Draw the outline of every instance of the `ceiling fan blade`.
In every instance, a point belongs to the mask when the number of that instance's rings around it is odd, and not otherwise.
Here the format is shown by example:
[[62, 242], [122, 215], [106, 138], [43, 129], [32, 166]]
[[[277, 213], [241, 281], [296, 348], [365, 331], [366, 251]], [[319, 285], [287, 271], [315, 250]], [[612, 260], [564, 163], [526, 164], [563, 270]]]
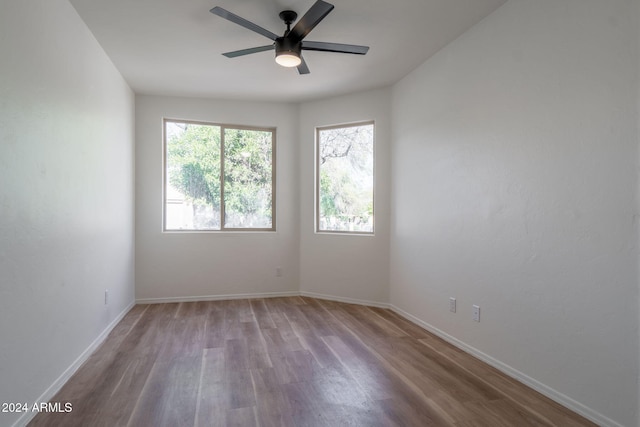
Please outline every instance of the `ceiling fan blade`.
[[333, 5], [322, 0], [317, 0], [316, 2], [295, 25], [291, 30], [287, 37], [299, 42], [314, 29], [317, 24], [321, 21], [332, 11], [334, 7]]
[[275, 41], [279, 36], [274, 33], [259, 26], [218, 6], [216, 6], [209, 11], [214, 14], [246, 28], [264, 36], [270, 39]]
[[297, 66], [297, 71], [298, 69], [299, 74], [303, 75], [304, 74], [309, 74], [310, 72], [310, 71], [303, 57], [301, 55], [300, 57], [301, 61], [302, 61], [300, 65]]
[[234, 51], [221, 54], [229, 58], [233, 58], [250, 54], [257, 53], [274, 49], [274, 45], [273, 44], [269, 45]]
[[355, 45], [336, 43], [324, 42], [306, 41], [302, 41], [302, 50], [320, 51], [331, 52], [344, 53], [365, 55], [368, 52], [369, 48], [368, 46]]

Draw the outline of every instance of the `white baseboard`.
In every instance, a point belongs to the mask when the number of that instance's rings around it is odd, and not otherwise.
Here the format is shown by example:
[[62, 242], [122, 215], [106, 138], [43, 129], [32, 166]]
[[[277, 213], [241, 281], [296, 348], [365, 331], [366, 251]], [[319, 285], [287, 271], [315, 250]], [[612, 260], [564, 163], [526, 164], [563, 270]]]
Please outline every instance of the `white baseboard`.
[[304, 291], [300, 291], [299, 294], [300, 296], [304, 296], [321, 299], [353, 304], [369, 306], [383, 308], [388, 308], [391, 306], [387, 303], [384, 303], [366, 300], [355, 299], [351, 298], [334, 296], [334, 295], [321, 294], [313, 292]]
[[298, 296], [301, 294], [297, 291], [287, 291], [283, 292], [254, 293], [240, 294], [213, 295], [197, 296], [186, 296], [178, 297], [156, 298], [146, 298], [136, 299], [136, 304], [146, 304], [169, 303], [189, 302], [210, 301], [240, 299], [272, 298], [277, 297], [285, 297]]
[[[35, 402], [47, 402], [55, 396], [55, 395], [69, 379], [82, 365], [103, 342], [114, 328], [135, 305], [135, 302], [132, 302], [120, 313], [80, 355], [42, 394], [37, 400], [30, 405], [31, 408]], [[26, 426], [38, 413], [29, 411], [24, 413], [11, 427], [19, 427]]]
[[286, 297], [305, 296], [315, 298], [347, 303], [377, 307], [384, 308], [389, 308], [389, 304], [372, 301], [349, 298], [339, 297], [331, 295], [302, 291], [287, 291], [283, 292], [255, 293], [194, 296], [169, 297], [163, 298], [141, 298], [136, 300], [136, 304], [178, 303], [183, 302], [212, 301], [224, 300], [241, 299], [271, 298], [276, 297]]
[[479, 359], [509, 376], [533, 389], [569, 409], [579, 414], [602, 427], [625, 427], [620, 424], [565, 395], [534, 379], [506, 364], [461, 341], [428, 323], [418, 318], [394, 305], [390, 304], [390, 309], [406, 319], [416, 324], [460, 349]]

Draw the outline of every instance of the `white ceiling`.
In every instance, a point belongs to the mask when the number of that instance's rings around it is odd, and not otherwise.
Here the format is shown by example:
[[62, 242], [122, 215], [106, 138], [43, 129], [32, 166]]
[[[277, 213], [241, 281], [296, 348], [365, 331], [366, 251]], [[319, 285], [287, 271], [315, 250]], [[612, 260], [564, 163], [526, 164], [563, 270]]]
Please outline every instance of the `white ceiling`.
[[505, 2], [500, 0], [328, 0], [336, 8], [307, 36], [307, 40], [366, 45], [371, 46], [367, 56], [305, 51], [303, 55], [311, 71], [309, 75], [298, 75], [297, 70], [278, 66], [271, 51], [230, 59], [220, 55], [224, 52], [271, 44], [269, 39], [210, 13], [211, 7], [220, 6], [277, 34], [284, 33], [285, 27], [278, 15], [281, 10], [292, 9], [301, 17], [316, 0], [69, 0], [134, 91], [141, 94], [281, 101], [295, 102], [320, 98], [386, 86], [399, 80], [428, 58]]

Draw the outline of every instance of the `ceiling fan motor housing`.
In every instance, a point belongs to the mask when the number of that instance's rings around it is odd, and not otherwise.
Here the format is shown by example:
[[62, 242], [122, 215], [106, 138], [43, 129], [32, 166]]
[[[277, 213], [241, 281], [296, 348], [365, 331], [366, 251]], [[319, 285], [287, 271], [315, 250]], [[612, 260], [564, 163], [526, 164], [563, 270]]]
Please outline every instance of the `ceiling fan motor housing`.
[[300, 56], [301, 52], [302, 42], [298, 41], [297, 42], [285, 37], [278, 37], [275, 41], [275, 45], [276, 57], [285, 54], [292, 54], [296, 56]]

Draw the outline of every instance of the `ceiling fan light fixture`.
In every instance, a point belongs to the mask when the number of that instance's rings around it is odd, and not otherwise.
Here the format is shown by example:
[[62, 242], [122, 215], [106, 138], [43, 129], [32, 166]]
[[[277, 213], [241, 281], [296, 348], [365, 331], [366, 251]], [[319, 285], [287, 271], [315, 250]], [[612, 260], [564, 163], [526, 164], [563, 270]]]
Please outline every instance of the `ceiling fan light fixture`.
[[276, 56], [276, 62], [280, 65], [284, 67], [296, 67], [301, 64], [301, 58], [293, 53], [283, 53]]
[[275, 49], [276, 53], [275, 62], [284, 67], [296, 67], [300, 65], [302, 61], [301, 56], [301, 42], [293, 42], [289, 39], [282, 37], [275, 40]]

